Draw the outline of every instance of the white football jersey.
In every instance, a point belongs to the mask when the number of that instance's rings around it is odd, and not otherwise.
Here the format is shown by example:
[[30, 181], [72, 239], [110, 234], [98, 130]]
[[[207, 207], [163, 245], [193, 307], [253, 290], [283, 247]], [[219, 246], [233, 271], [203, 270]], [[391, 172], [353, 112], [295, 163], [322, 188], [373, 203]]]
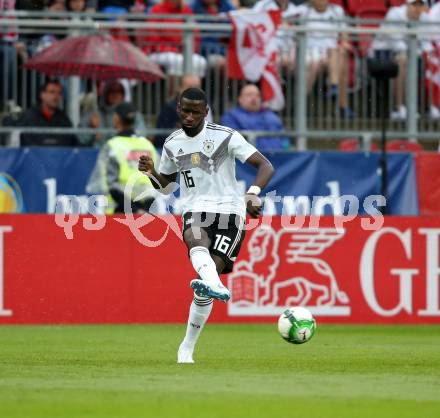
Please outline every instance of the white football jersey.
[[204, 127], [200, 133], [194, 137], [188, 137], [182, 129], [172, 133], [165, 142], [158, 171], [162, 174], [180, 173], [180, 194], [182, 202], [182, 214], [189, 212], [205, 212], [229, 214], [236, 214], [244, 218], [246, 213], [244, 197], [240, 191], [235, 175], [235, 157], [244, 162], [258, 150], [244, 139], [241, 134], [230, 128], [212, 123], [205, 122]]

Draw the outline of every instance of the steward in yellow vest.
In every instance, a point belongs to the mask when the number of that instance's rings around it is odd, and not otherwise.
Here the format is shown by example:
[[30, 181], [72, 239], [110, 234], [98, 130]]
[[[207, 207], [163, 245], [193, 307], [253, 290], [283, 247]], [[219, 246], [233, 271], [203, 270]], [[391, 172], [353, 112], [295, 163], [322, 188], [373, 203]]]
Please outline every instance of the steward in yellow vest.
[[[113, 125], [119, 134], [107, 141], [104, 152], [107, 156], [102, 167], [105, 171], [103, 178], [105, 182], [104, 188], [107, 192], [109, 206], [106, 213], [124, 213], [124, 203], [131, 206], [133, 213], [142, 213], [148, 211], [157, 193], [153, 187], [149, 178], [138, 171], [138, 160], [141, 155], [149, 155], [157, 164], [158, 156], [156, 149], [148, 139], [135, 135], [134, 128], [136, 113], [136, 108], [130, 103], [121, 103], [115, 108], [113, 116]], [[141, 201], [133, 201], [141, 194], [145, 196]]]

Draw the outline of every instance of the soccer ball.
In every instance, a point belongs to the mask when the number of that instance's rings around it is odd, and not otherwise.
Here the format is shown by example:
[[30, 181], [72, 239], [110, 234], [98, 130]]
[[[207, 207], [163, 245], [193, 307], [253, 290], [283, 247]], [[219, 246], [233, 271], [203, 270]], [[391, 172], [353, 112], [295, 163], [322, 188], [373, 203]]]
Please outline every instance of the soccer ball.
[[286, 309], [280, 316], [278, 322], [278, 330], [283, 339], [290, 343], [297, 344], [301, 344], [310, 340], [314, 334], [316, 329], [316, 322], [309, 310], [303, 307], [292, 307]]

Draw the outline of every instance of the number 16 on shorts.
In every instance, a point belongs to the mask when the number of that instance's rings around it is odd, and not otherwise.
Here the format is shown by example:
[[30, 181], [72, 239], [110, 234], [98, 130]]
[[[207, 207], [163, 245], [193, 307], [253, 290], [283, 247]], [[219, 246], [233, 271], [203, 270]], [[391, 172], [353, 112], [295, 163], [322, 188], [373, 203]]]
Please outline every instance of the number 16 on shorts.
[[214, 247], [213, 248], [225, 254], [227, 254], [231, 244], [231, 238], [228, 237], [224, 235], [216, 234], [215, 239]]

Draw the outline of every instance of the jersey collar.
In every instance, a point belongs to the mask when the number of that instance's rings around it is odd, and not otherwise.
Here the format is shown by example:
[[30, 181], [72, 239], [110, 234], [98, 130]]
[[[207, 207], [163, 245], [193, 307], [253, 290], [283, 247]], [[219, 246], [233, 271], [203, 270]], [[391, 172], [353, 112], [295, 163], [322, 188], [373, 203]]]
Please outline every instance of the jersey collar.
[[204, 125], [202, 129], [196, 136], [192, 137], [189, 136], [185, 134], [186, 138], [192, 141], [197, 141], [202, 138], [204, 138], [206, 132], [207, 124], [208, 123], [205, 119]]

